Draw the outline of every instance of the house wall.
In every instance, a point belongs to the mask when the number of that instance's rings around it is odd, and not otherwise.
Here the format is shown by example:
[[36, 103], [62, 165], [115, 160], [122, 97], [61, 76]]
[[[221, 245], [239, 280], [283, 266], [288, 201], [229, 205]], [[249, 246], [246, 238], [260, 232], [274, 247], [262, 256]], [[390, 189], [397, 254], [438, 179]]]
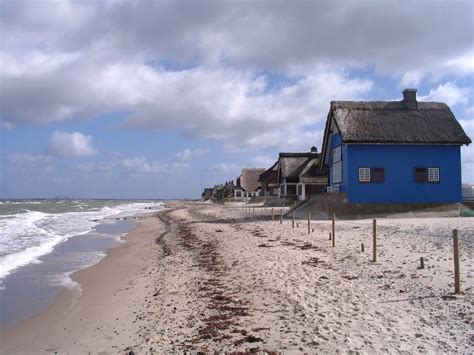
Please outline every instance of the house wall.
[[[349, 201], [354, 203], [363, 202], [443, 202], [447, 203], [458, 202], [462, 200], [460, 146], [434, 146], [412, 145], [344, 145], [343, 154], [343, 182], [341, 191], [347, 192]], [[381, 183], [359, 183], [358, 167], [383, 167], [385, 171], [385, 181]], [[414, 183], [414, 167], [440, 167], [440, 183]]]

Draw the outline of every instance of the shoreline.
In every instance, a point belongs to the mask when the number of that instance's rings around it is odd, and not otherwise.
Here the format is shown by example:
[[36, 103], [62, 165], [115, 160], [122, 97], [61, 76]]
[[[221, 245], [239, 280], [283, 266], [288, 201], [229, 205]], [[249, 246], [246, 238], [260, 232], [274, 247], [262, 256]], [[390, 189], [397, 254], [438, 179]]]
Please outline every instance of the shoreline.
[[[107, 250], [104, 257], [98, 262], [92, 265], [74, 272], [70, 276], [71, 280], [80, 286], [72, 289], [63, 286], [52, 303], [38, 313], [12, 326], [0, 331], [0, 352], [11, 354], [33, 354], [43, 347], [42, 351], [62, 351], [66, 349], [72, 353], [93, 351], [97, 349], [98, 343], [88, 347], [88, 343], [82, 341], [88, 337], [100, 340], [103, 334], [104, 345], [110, 343], [112, 339], [109, 330], [121, 315], [130, 318], [130, 314], [124, 314], [123, 310], [118, 307], [116, 316], [112, 319], [108, 319], [109, 327], [103, 327], [105, 319], [101, 319], [100, 314], [109, 316], [114, 312], [103, 305], [109, 303], [109, 298], [115, 298], [119, 301], [128, 301], [132, 297], [116, 286], [123, 285], [121, 271], [128, 276], [128, 281], [132, 280], [131, 272], [139, 272], [144, 265], [136, 260], [131, 253], [143, 249], [143, 244], [150, 244], [155, 242], [151, 239], [137, 240], [140, 230], [140, 226], [146, 219], [155, 219], [156, 214], [167, 210], [163, 209], [157, 212], [146, 212], [129, 218], [133, 225], [129, 231], [120, 238], [121, 242]], [[84, 322], [85, 327], [89, 324], [94, 323], [102, 326], [91, 331], [83, 329], [77, 323]]]
[[0, 290], [1, 304], [1, 310], [0, 331], [4, 331], [29, 318], [43, 311], [48, 305], [52, 304], [61, 292], [66, 289], [73, 290], [81, 286], [70, 277], [76, 272], [96, 264], [107, 255], [107, 251], [119, 245], [123, 236], [134, 227], [134, 218], [121, 218], [113, 220], [105, 220], [95, 226], [87, 233], [75, 235], [56, 245], [51, 252], [40, 257], [40, 263], [32, 263], [25, 265], [6, 277], [3, 281], [6, 289]]
[[[294, 229], [289, 219], [272, 221], [270, 216], [252, 215], [236, 205], [218, 205], [195, 202], [173, 202], [170, 208], [141, 219], [125, 237], [126, 242], [112, 249], [98, 264], [75, 273], [73, 278], [84, 287], [80, 295], [64, 293], [44, 312], [1, 335], [0, 352], [9, 354], [46, 352], [71, 353], [164, 353], [190, 351], [260, 351], [292, 353], [315, 352], [327, 353], [357, 351], [361, 353], [401, 352], [468, 352], [474, 349], [471, 325], [474, 306], [474, 270], [472, 246], [461, 244], [462, 295], [452, 295], [452, 241], [448, 238], [413, 237], [411, 231], [422, 230], [425, 235], [442, 235], [454, 227], [463, 230], [474, 230], [474, 218], [446, 218], [380, 219], [378, 262], [371, 262], [371, 221], [337, 221], [337, 246], [332, 246], [327, 236], [331, 229], [331, 221], [312, 221], [312, 233], [308, 235], [305, 220], [297, 220]], [[420, 255], [425, 258], [425, 270], [417, 268]], [[368, 250], [360, 252], [360, 243], [365, 243]]]

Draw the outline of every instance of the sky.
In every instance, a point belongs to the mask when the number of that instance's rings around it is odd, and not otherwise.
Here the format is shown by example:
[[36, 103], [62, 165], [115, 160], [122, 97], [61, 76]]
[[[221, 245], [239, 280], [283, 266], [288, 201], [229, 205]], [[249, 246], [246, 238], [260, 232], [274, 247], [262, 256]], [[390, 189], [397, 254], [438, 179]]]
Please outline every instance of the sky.
[[[219, 1], [59, 0], [0, 0], [0, 198], [53, 198], [62, 194], [73, 198], [198, 198], [204, 187], [236, 178], [243, 167], [270, 167], [280, 152], [308, 151], [312, 145], [321, 148], [324, 125], [331, 100], [401, 100], [403, 88], [416, 88], [419, 101], [446, 102], [468, 135], [474, 140], [474, 1], [317, 0], [313, 1]], [[463, 183], [474, 183], [474, 143], [461, 149]]]

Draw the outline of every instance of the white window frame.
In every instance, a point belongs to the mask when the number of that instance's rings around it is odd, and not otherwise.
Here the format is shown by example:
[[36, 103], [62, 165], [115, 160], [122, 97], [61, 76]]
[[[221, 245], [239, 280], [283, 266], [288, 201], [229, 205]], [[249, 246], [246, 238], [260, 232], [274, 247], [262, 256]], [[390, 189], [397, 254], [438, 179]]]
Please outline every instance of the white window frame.
[[428, 182], [439, 182], [440, 180], [439, 168], [428, 168]]
[[359, 168], [359, 182], [370, 182], [371, 180], [371, 169], [369, 168]]

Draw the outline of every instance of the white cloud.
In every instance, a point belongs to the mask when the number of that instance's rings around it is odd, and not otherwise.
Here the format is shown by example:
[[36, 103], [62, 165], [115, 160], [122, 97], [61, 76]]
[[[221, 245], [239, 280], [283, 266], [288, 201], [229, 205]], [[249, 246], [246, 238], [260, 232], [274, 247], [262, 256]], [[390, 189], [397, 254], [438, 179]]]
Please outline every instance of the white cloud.
[[55, 156], [87, 156], [96, 154], [96, 151], [91, 144], [92, 136], [87, 136], [79, 132], [67, 133], [69, 132], [54, 131], [50, 136], [46, 150], [48, 154]]
[[422, 72], [418, 71], [409, 71], [405, 73], [404, 73], [400, 82], [399, 86], [404, 88], [409, 87], [417, 87], [420, 83], [422, 80], [424, 75]]
[[12, 153], [7, 157], [8, 164], [7, 169], [11, 172], [15, 172], [20, 174], [23, 176], [29, 175], [34, 177], [49, 176], [54, 173], [55, 169], [52, 165], [52, 157], [44, 154], [16, 153]]
[[193, 150], [193, 149], [186, 148], [184, 151], [178, 153], [176, 158], [178, 159], [176, 160], [183, 162], [188, 161], [194, 158], [207, 154], [209, 151], [208, 149], [198, 148]]
[[270, 156], [260, 155], [258, 156], [256, 156], [250, 159], [250, 165], [253, 167], [263, 167], [268, 168], [275, 163], [275, 162], [277, 158], [273, 156], [274, 157]]
[[[410, 3], [361, 1], [323, 2], [304, 2], [294, 6], [284, 1], [251, 3], [239, 2], [166, 2], [147, 3], [124, 1], [93, 2], [51, 1], [8, 1], [3, 4], [0, 19], [2, 42], [0, 57], [0, 80], [3, 84], [0, 105], [4, 117], [10, 122], [45, 123], [85, 117], [89, 118], [110, 112], [130, 112], [126, 123], [133, 127], [165, 129], [180, 127], [188, 136], [223, 141], [228, 149], [238, 150], [315, 144], [311, 142], [300, 143], [296, 140], [314, 124], [324, 120], [331, 100], [366, 98], [372, 89], [371, 80], [354, 78], [349, 75], [350, 68], [374, 66], [377, 73], [387, 74], [401, 81], [402, 85], [417, 85], [425, 78], [442, 78], [446, 75], [472, 75], [472, 5], [470, 1], [436, 2], [427, 7], [423, 2]], [[447, 97], [450, 102], [464, 103], [450, 87], [438, 88], [427, 97]], [[272, 74], [282, 78], [282, 86], [274, 87]], [[279, 129], [294, 133], [280, 136]], [[447, 27], [438, 25], [455, 18]]]
[[222, 174], [236, 174], [240, 172], [242, 168], [238, 166], [238, 165], [226, 163], [220, 163], [214, 165], [210, 167], [210, 171]]
[[15, 166], [20, 167], [32, 167], [42, 163], [51, 161], [51, 157], [47, 155], [40, 154], [18, 153], [13, 153], [8, 156], [9, 163]]
[[81, 171], [89, 173], [108, 173], [113, 171], [114, 167], [114, 165], [110, 164], [91, 162], [87, 162], [89, 163], [84, 163], [79, 165], [78, 168]]
[[184, 170], [189, 168], [189, 164], [185, 162], [175, 162], [167, 163], [155, 161], [148, 161], [148, 159], [143, 157], [135, 157], [131, 158], [127, 158], [123, 160], [118, 165], [123, 169], [132, 174], [154, 174], [158, 175], [167, 174], [180, 174]]
[[12, 129], [14, 126], [10, 122], [6, 121], [0, 121], [0, 128], [2, 128], [8, 130]]
[[457, 86], [455, 82], [446, 82], [448, 83], [441, 84], [435, 89], [431, 89], [428, 95], [424, 96], [419, 96], [418, 101], [430, 101], [441, 102], [445, 103], [449, 106], [454, 106], [458, 104], [467, 104], [468, 100], [471, 90], [470, 88], [461, 88]]

